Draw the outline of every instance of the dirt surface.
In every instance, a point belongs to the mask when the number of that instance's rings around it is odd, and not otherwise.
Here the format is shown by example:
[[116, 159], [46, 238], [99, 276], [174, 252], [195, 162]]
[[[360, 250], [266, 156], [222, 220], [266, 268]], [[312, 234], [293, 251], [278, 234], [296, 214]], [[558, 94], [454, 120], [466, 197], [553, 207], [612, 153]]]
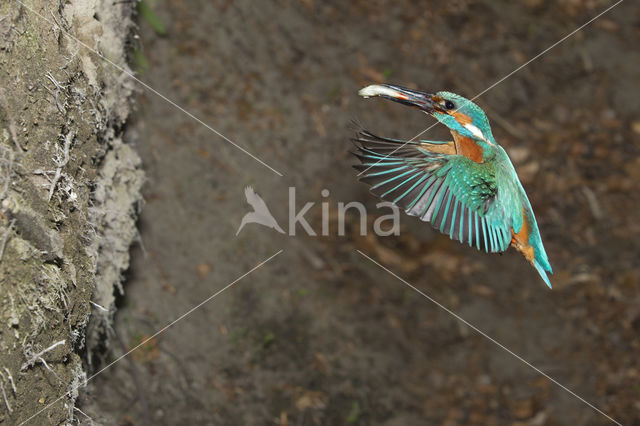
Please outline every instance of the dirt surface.
[[[58, 2], [12, 1], [0, 3], [0, 412], [0, 424], [20, 424], [47, 406], [34, 422], [49, 425], [68, 424], [77, 420], [74, 404], [87, 369], [82, 360], [103, 338], [114, 300], [114, 288], [128, 264], [130, 242], [135, 236], [135, 205], [143, 179], [139, 158], [119, 137], [129, 112], [133, 86], [119, 73], [107, 68], [81, 44], [87, 44], [123, 67], [127, 67], [125, 46], [132, 24], [132, 5], [111, 5], [99, 0]], [[91, 300], [102, 306], [90, 321]], [[65, 31], [74, 35], [74, 39], [66, 38]]]
[[[348, 152], [352, 118], [382, 135], [409, 139], [433, 123], [422, 114], [393, 103], [357, 98], [357, 90], [368, 83], [388, 81], [427, 90], [449, 90], [472, 98], [610, 5], [611, 1], [434, 2], [384, 1], [331, 2], [159, 1], [151, 6], [157, 16], [141, 20], [141, 43], [135, 54], [142, 79], [284, 175], [277, 175], [149, 91], [141, 94], [137, 122], [129, 127], [149, 176], [140, 228], [143, 244], [136, 249], [114, 328], [117, 338], [106, 362], [113, 360], [274, 254], [283, 252], [90, 381], [80, 407], [96, 421], [108, 424], [324, 425], [513, 424], [545, 425], [609, 423], [607, 419], [359, 254], [360, 249], [624, 425], [640, 423], [640, 338], [640, 226], [638, 184], [640, 165], [640, 68], [640, 6], [629, 0], [477, 99], [493, 123], [493, 133], [510, 154], [531, 199], [555, 273], [550, 292], [527, 262], [511, 250], [503, 256], [487, 255], [448, 240], [414, 218], [403, 217], [401, 236], [359, 237], [357, 215], [351, 214], [346, 237], [337, 236], [336, 202], [361, 201], [369, 208], [369, 224], [382, 213], [365, 185], [357, 183]], [[295, 186], [297, 211], [307, 202], [316, 202], [306, 217], [318, 234], [322, 228], [321, 202], [329, 203], [330, 236], [308, 237], [300, 225], [294, 238], [254, 224], [234, 235], [248, 207], [243, 193], [252, 184], [285, 230], [288, 216], [288, 187]], [[426, 140], [447, 137], [440, 126], [423, 135]]]

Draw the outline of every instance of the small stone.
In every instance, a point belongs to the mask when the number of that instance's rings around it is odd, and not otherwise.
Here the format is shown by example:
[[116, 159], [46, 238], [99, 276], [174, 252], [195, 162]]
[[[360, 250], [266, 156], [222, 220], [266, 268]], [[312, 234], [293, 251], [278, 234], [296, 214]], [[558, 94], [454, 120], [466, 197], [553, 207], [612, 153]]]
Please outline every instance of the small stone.
[[205, 279], [209, 273], [211, 269], [210, 265], [206, 264], [207, 263], [203, 263], [198, 265], [197, 265], [196, 269], [198, 274], [201, 279]]

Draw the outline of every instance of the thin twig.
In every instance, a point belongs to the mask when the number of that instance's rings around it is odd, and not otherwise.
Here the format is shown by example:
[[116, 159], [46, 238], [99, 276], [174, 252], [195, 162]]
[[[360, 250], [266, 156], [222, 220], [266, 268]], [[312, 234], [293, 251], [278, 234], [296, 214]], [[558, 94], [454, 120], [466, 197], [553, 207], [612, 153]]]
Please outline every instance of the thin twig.
[[2, 180], [2, 187], [0, 190], [0, 200], [4, 199], [9, 188], [11, 183], [11, 179], [13, 171], [14, 153], [13, 149], [8, 146], [0, 146], [0, 180]]
[[60, 67], [59, 69], [61, 70], [65, 70], [69, 64], [71, 64], [76, 57], [79, 51], [79, 47], [77, 45], [74, 53], [68, 57], [63, 56], [66, 60], [65, 64]]
[[55, 161], [57, 167], [53, 178], [51, 184], [48, 197], [48, 201], [50, 201], [56, 186], [61, 177], [62, 173], [62, 168], [68, 163], [69, 159], [69, 152], [71, 144], [75, 135], [70, 131], [69, 131], [65, 137], [65, 140], [62, 153], [63, 157], [61, 158], [57, 157]]
[[50, 13], [56, 25], [53, 26], [53, 31], [55, 39], [56, 38], [58, 38], [58, 32], [61, 27], [52, 10]]
[[47, 348], [36, 354], [30, 357], [21, 367], [21, 371], [24, 371], [31, 367], [35, 365], [36, 361], [42, 361], [44, 364], [44, 360], [42, 359], [42, 355], [54, 349], [58, 346], [65, 344], [66, 340], [62, 340], [55, 343]]
[[4, 368], [5, 372], [7, 373], [8, 379], [10, 383], [12, 391], [14, 395], [14, 397], [17, 392], [16, 387], [12, 376], [9, 370], [5, 367]]
[[5, 110], [9, 123], [8, 128], [9, 126], [9, 132], [13, 141], [16, 146], [20, 151], [24, 152], [25, 150], [20, 144], [18, 140], [15, 123], [13, 116], [11, 112], [3, 89], [0, 87], [0, 104]]
[[66, 114], [66, 110], [59, 100], [59, 94], [65, 87], [61, 85], [53, 76], [50, 71], [44, 75], [54, 84], [56, 90], [54, 92], [49, 89], [45, 86], [44, 86], [47, 91], [53, 95], [58, 109], [62, 114]]
[[109, 312], [109, 310], [98, 304], [92, 301], [90, 301], [90, 305], [91, 304], [96, 307], [102, 311], [107, 312]]
[[2, 384], [2, 382], [0, 382], [0, 389], [6, 406], [10, 414], [13, 411], [8, 401], [5, 391], [4, 387]]
[[7, 229], [4, 233], [1, 240], [0, 241], [0, 262], [2, 259], [3, 255], [8, 238], [10, 234], [15, 223], [15, 219], [13, 219], [10, 223]]
[[38, 359], [48, 371], [50, 371], [60, 382], [64, 382], [46, 362], [42, 357], [39, 357]]
[[600, 220], [602, 217], [602, 210], [600, 204], [596, 195], [590, 188], [586, 186], [582, 186], [582, 191], [586, 199], [591, 212], [593, 216], [596, 220]]

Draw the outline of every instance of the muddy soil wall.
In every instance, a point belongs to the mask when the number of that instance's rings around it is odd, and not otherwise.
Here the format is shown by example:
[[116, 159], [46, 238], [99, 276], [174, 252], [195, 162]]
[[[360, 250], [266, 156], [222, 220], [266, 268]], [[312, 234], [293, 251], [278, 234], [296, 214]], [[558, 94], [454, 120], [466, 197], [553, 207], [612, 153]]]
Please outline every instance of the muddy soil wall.
[[119, 286], [122, 271], [128, 266], [128, 247], [136, 235], [135, 222], [140, 200], [139, 190], [143, 180], [139, 157], [123, 139], [123, 130], [130, 112], [133, 86], [126, 63], [126, 53], [131, 34], [134, 3], [96, 0], [64, 1], [11, 0], [0, 3], [0, 424], [17, 424], [28, 419], [40, 410], [52, 404], [37, 420], [37, 424], [61, 424], [83, 416], [73, 407], [79, 388], [90, 369], [85, 362], [98, 344], [108, 337], [115, 287]]

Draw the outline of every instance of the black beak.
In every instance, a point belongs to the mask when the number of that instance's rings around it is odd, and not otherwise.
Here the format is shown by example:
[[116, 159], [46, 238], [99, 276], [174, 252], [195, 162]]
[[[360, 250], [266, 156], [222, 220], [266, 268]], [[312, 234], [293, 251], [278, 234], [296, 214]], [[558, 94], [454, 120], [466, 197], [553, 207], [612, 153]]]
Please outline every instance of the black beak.
[[395, 85], [383, 84], [371, 85], [364, 88], [358, 92], [360, 96], [367, 98], [375, 96], [379, 96], [388, 99], [410, 106], [416, 107], [430, 114], [436, 111], [442, 112], [443, 110], [438, 101], [438, 96], [428, 93], [414, 90]]

